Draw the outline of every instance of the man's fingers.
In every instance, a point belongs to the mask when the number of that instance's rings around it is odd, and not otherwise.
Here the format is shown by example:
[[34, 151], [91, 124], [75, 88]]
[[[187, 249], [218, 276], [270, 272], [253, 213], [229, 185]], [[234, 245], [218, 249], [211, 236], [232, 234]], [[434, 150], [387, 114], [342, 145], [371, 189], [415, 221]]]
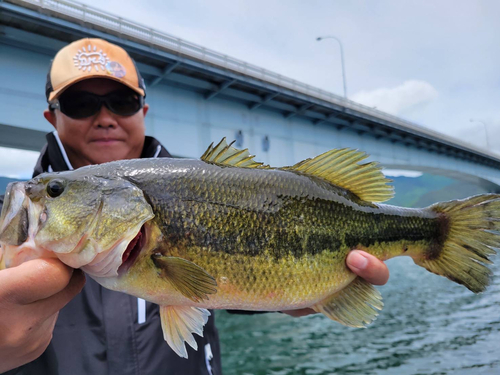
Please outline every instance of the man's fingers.
[[357, 250], [353, 250], [348, 255], [346, 262], [348, 267], [359, 276], [371, 283], [377, 285], [382, 285], [386, 284], [389, 278], [389, 271], [385, 263], [373, 256], [363, 251]]
[[81, 291], [85, 283], [85, 276], [81, 270], [74, 270], [71, 278], [68, 284], [64, 289], [53, 295], [45, 299], [35, 302], [30, 305], [37, 310], [42, 317], [49, 317], [55, 314], [61, 309], [72, 299]]
[[317, 312], [311, 308], [303, 308], [305, 309], [290, 310], [280, 311], [283, 313], [289, 315], [293, 317], [300, 317], [309, 315], [314, 314]]
[[[0, 290], [0, 297], [11, 301], [18, 304], [28, 304], [40, 300], [45, 299], [65, 289], [69, 282], [73, 273], [73, 269], [69, 268], [57, 259], [36, 259], [24, 263], [16, 267], [5, 269], [0, 271], [0, 284], [2, 287]], [[7, 294], [2, 295], [2, 291]]]

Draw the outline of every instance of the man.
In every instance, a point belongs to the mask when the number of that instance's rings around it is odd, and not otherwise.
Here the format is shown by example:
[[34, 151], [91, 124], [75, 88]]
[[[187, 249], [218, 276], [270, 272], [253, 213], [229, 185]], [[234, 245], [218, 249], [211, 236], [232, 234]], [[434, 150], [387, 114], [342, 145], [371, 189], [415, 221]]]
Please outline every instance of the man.
[[[213, 314], [205, 326], [203, 338], [197, 336], [198, 352], [190, 349], [188, 361], [177, 356], [164, 341], [157, 306], [127, 295], [107, 290], [90, 279], [86, 280], [80, 271], [70, 269], [55, 259], [45, 260], [40, 259], [27, 262], [17, 267], [0, 271], [0, 372], [11, 374], [180, 374], [221, 374], [219, 341]], [[157, 157], [171, 157], [168, 152], [156, 139], [145, 136], [144, 118], [150, 107], [144, 102], [145, 92], [143, 81], [132, 59], [122, 48], [99, 39], [82, 39], [63, 48], [55, 57], [48, 74], [46, 92], [49, 108], [43, 115], [57, 130], [47, 136], [47, 144], [42, 151], [34, 171], [34, 176], [46, 171], [60, 171], [122, 159]], [[363, 252], [352, 251], [348, 259], [348, 264], [354, 272], [375, 284], [385, 284], [389, 274], [384, 263]], [[309, 314], [309, 309], [287, 313], [298, 316]]]

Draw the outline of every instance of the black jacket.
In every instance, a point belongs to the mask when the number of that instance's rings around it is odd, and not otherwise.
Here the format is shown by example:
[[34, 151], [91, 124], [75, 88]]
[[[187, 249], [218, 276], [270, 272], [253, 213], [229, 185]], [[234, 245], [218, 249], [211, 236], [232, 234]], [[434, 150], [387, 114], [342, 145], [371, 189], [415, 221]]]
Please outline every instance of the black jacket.
[[[192, 375], [221, 374], [220, 350], [217, 330], [215, 326], [213, 312], [204, 328], [204, 338], [195, 335], [199, 351], [194, 351], [187, 345], [189, 359], [183, 359], [173, 352], [163, 339], [158, 306], [125, 294], [107, 290], [88, 277], [82, 292], [60, 311], [51, 343], [42, 356], [32, 362], [6, 373], [10, 375], [32, 374], [71, 375], [89, 374], [94, 375], [150, 375]], [[55, 135], [51, 132], [47, 137], [48, 144], [43, 148], [34, 171], [34, 176], [46, 171], [62, 171], [68, 169], [64, 151], [59, 148]], [[170, 157], [168, 151], [154, 138], [146, 137], [144, 149], [141, 157]], [[145, 304], [145, 320], [143, 308]], [[0, 209], [2, 201], [0, 196]]]

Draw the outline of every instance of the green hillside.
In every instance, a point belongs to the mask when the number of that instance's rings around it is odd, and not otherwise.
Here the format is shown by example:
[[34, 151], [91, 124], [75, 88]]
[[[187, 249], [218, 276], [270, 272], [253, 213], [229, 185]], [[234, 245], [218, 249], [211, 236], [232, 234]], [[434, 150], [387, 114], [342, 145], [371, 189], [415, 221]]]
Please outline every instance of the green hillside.
[[424, 174], [418, 178], [402, 177], [390, 177], [393, 181], [393, 185], [395, 188], [395, 197], [386, 203], [399, 206], [410, 207], [424, 207], [439, 201], [445, 201], [455, 199], [459, 199], [478, 194], [489, 193], [485, 189], [474, 184], [460, 181], [446, 177], [429, 174]]

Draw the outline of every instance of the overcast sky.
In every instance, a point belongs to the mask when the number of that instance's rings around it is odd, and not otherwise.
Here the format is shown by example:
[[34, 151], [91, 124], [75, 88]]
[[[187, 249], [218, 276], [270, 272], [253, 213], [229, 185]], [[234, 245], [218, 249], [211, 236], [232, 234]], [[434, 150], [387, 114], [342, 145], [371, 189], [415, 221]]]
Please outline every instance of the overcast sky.
[[315, 41], [318, 36], [333, 35], [340, 39], [344, 48], [348, 98], [379, 109], [474, 144], [500, 153], [500, 0], [462, 0], [406, 1], [392, 0], [321, 0], [142, 0], [82, 0], [85, 4], [259, 66], [343, 96], [339, 45], [333, 40]]
[[377, 108], [485, 148], [487, 133], [490, 148], [500, 150], [500, 1], [456, 0], [415, 1], [383, 0], [351, 1], [327, 0], [184, 0], [180, 1], [158, 0], [129, 1], [119, 0], [83, 0], [84, 3], [178, 37], [340, 95], [343, 95], [339, 45], [333, 40], [315, 41], [318, 36], [333, 35], [340, 39], [344, 48], [348, 98]]

